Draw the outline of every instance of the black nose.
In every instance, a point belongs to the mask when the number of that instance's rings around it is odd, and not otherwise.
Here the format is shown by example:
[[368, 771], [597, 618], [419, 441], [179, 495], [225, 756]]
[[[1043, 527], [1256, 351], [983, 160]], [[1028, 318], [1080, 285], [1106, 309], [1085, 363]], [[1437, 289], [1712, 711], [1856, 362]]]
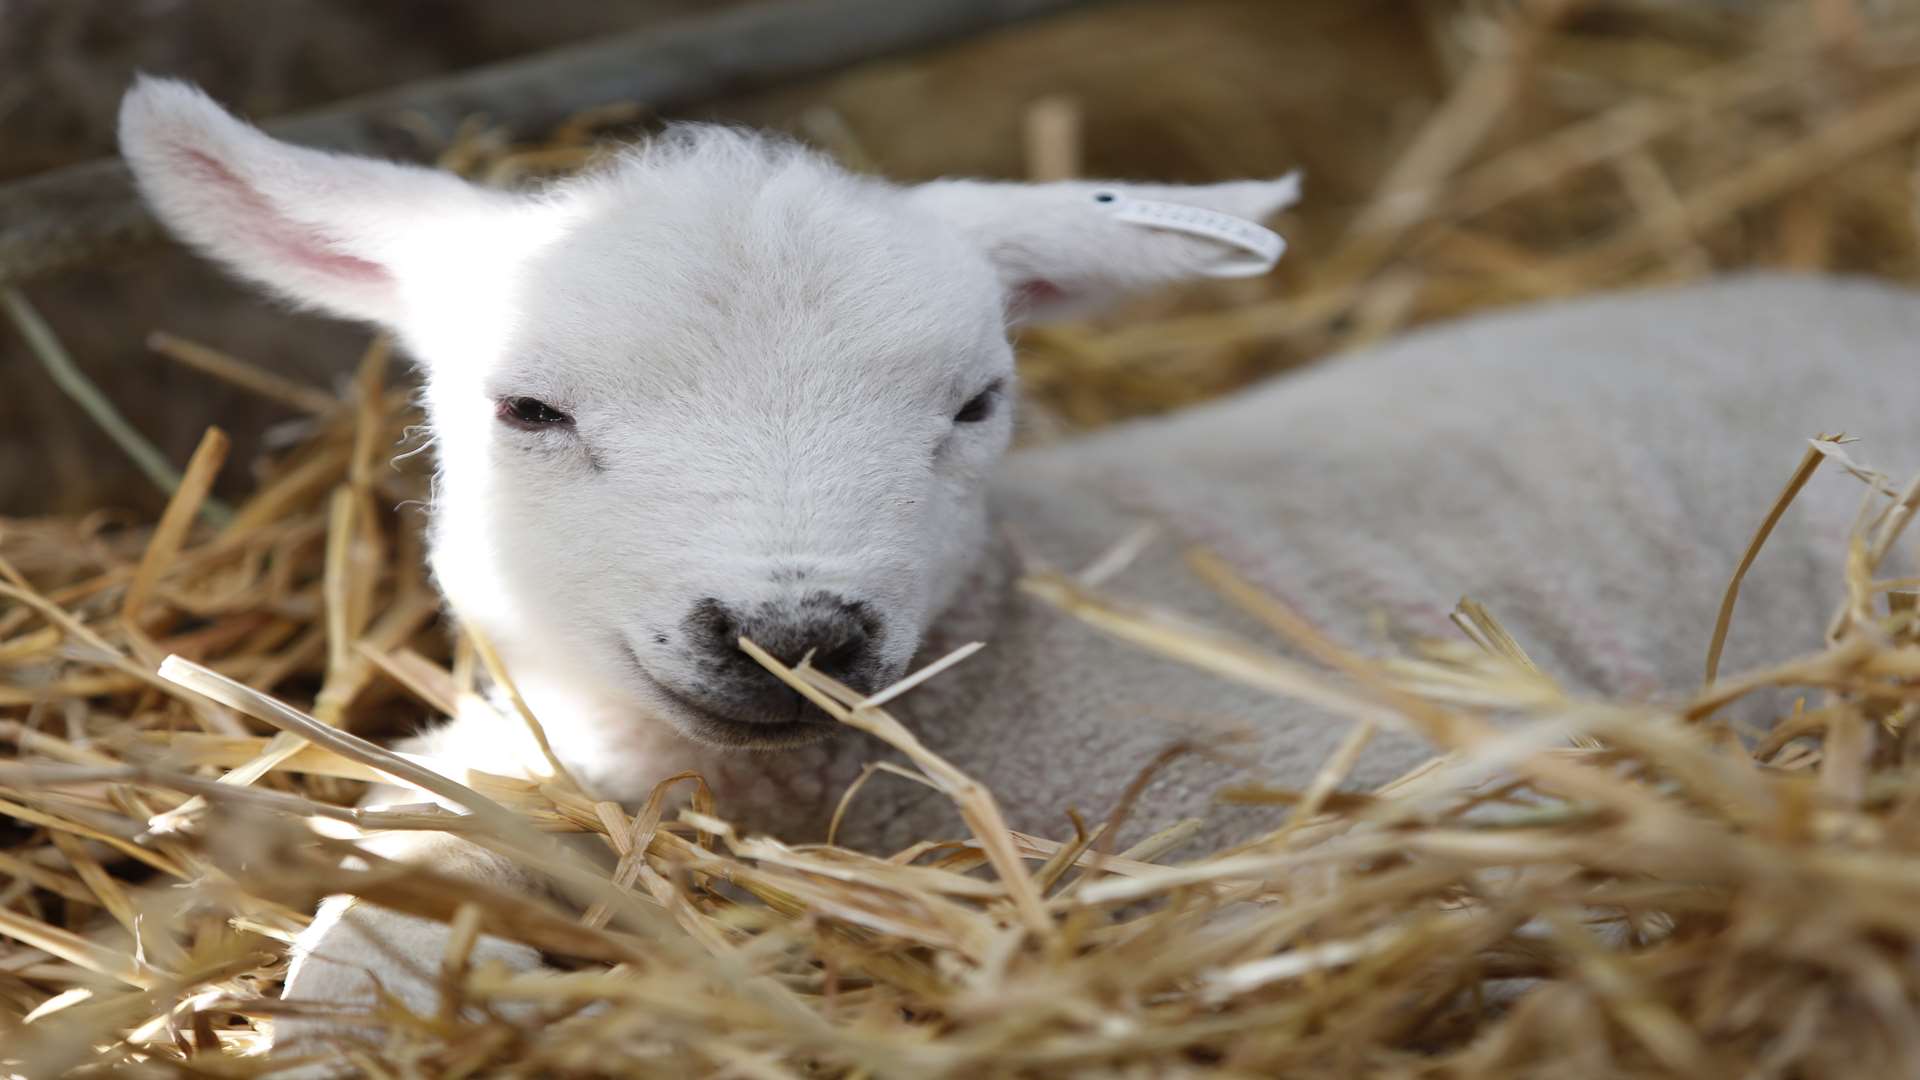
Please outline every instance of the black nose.
[[798, 719], [828, 718], [737, 646], [740, 638], [745, 637], [784, 663], [795, 665], [810, 654], [812, 667], [864, 693], [879, 688], [882, 627], [866, 604], [818, 591], [794, 601], [765, 603], [740, 608], [711, 597], [697, 603], [684, 621], [683, 629], [699, 675], [695, 685], [686, 688], [700, 705], [731, 720], [747, 723], [791, 722]]

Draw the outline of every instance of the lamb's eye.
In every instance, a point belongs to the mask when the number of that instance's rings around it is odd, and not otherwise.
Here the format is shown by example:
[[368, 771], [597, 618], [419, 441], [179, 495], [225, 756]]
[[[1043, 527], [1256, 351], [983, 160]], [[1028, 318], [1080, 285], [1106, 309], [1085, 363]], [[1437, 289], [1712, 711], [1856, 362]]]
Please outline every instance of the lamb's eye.
[[500, 399], [498, 406], [498, 415], [502, 421], [512, 426], [526, 430], [546, 428], [572, 424], [572, 419], [569, 415], [538, 399], [522, 396], [513, 396]]
[[953, 418], [956, 423], [977, 423], [988, 419], [994, 412], [1000, 396], [1002, 385], [997, 379], [985, 389], [965, 403]]

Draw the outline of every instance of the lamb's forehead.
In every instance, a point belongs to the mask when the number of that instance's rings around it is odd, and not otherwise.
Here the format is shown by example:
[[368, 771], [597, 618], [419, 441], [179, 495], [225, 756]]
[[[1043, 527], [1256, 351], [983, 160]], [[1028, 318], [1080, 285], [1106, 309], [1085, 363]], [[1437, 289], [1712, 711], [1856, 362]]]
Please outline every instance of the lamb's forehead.
[[822, 354], [884, 356], [986, 349], [1004, 336], [999, 286], [983, 254], [913, 205], [895, 185], [850, 174], [816, 154], [782, 143], [719, 128], [685, 133], [665, 146], [633, 154], [606, 171], [555, 193], [571, 223], [563, 235], [534, 258], [522, 277], [520, 331], [547, 352], [605, 354], [639, 338], [703, 364], [740, 361], [746, 356], [818, 361]]

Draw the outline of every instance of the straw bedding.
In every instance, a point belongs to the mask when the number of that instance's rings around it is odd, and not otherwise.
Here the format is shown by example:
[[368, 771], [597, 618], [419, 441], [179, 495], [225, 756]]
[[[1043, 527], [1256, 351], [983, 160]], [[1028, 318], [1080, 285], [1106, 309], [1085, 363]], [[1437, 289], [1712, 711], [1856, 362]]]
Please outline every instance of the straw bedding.
[[[494, 666], [484, 642], [448, 634], [421, 566], [417, 525], [425, 462], [386, 463], [416, 419], [397, 367], [376, 341], [344, 395], [325, 394], [191, 343], [161, 338], [156, 347], [302, 413], [287, 445], [260, 463], [256, 490], [231, 508], [207, 498], [227, 443], [210, 431], [155, 524], [94, 517], [0, 524], [0, 872], [0, 1072], [252, 1076], [290, 1062], [262, 1055], [289, 942], [321, 895], [342, 891], [455, 926], [444, 985], [455, 1004], [432, 1016], [378, 1008], [379, 1038], [346, 1058], [374, 1075], [1051, 1076], [1887, 1076], [1920, 1074], [1920, 794], [1910, 722], [1920, 707], [1919, 583], [1875, 577], [1920, 501], [1920, 483], [1878, 478], [1824, 442], [1782, 484], [1785, 503], [1814, 469], [1847, 469], [1866, 481], [1850, 572], [1834, 583], [1828, 650], [1756, 671], [1712, 673], [1698, 697], [1668, 709], [1567, 698], [1471, 600], [1458, 611], [1459, 637], [1387, 663], [1349, 655], [1196, 552], [1196, 566], [1313, 664], [1237, 653], [1230, 661], [1265, 685], [1390, 711], [1435, 742], [1436, 763], [1378, 793], [1341, 790], [1339, 759], [1304, 791], [1228, 790], [1221, 798], [1272, 807], [1272, 835], [1196, 862], [1161, 859], [1180, 829], [1117, 853], [1088, 821], [1029, 837], [1000, 828], [992, 796], [920, 749], [883, 710], [849, 711], [845, 690], [806, 670], [784, 673], [844, 720], [903, 746], [926, 778], [960, 803], [973, 830], [880, 858], [738, 834], [691, 778], [692, 810], [598, 804], [560, 780], [436, 779], [364, 740], [460, 707]], [[1177, 404], [1313, 353], [1477, 306], [1762, 262], [1914, 272], [1909, 162], [1920, 117], [1913, 24], [1840, 1], [1782, 5], [1731, 45], [1719, 15], [1655, 5], [1473, 17], [1447, 91], [1343, 230], [1298, 221], [1308, 251], [1269, 295], [1193, 292], [1111, 322], [1034, 334], [1024, 357], [1042, 406], [1069, 426]], [[378, 862], [342, 870], [342, 826], [454, 830], [553, 876], [584, 909], [447, 882], [428, 869]], [[1028, 587], [1151, 648], [1218, 665], [1209, 643], [1061, 578]], [[447, 163], [478, 174], [569, 167], [589, 153], [589, 124], [530, 151], [468, 132]], [[482, 930], [539, 946], [571, 970], [511, 976], [464, 960]], [[349, 810], [366, 783], [399, 773], [471, 810]], [[1785, 687], [1799, 703], [1769, 731], [1733, 730], [1720, 710], [1736, 697]], [[612, 868], [572, 861], [551, 834], [583, 835]], [[1634, 86], [1601, 85], [1597, 70], [1634, 72]]]

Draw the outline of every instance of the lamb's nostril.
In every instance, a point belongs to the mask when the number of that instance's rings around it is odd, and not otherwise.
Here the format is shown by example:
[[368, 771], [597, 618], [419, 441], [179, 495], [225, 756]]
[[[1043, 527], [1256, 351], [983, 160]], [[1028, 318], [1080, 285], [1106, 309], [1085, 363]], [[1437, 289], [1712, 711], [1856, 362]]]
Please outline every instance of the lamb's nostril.
[[695, 605], [686, 622], [687, 629], [705, 648], [730, 651], [736, 648], [737, 639], [741, 636], [741, 623], [733, 611], [718, 599], [709, 597], [700, 601]]
[[854, 672], [867, 660], [869, 652], [867, 634], [856, 627], [846, 639], [829, 646], [816, 646], [812, 665], [824, 674], [842, 679]]

